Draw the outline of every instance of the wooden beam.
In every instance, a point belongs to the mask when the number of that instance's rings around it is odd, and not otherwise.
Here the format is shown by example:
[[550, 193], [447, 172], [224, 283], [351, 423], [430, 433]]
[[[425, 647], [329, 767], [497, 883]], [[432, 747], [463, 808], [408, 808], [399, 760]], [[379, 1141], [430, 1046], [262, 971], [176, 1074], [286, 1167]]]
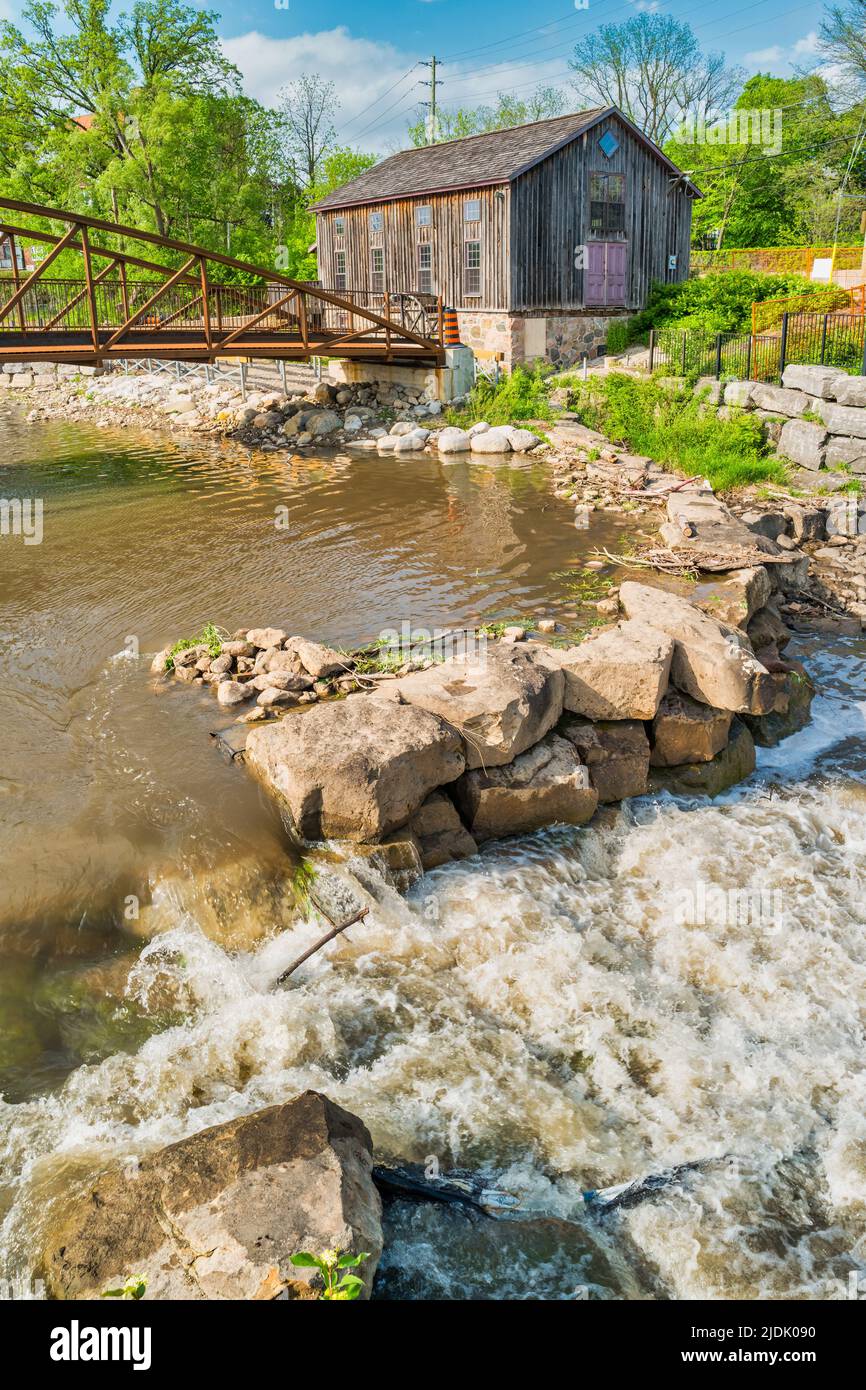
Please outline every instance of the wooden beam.
[[161, 297], [189, 272], [195, 258], [190, 258], [185, 265], [173, 274], [145, 303], [142, 307], [134, 312], [116, 332], [112, 334], [105, 344], [106, 348], [112, 348], [144, 315]]
[[46, 269], [69, 244], [76, 233], [80, 230], [77, 226], [73, 225], [64, 237], [60, 239], [50, 252], [25, 281], [21, 283], [8, 301], [0, 309], [0, 322], [20, 303], [30, 287], [34, 284], [43, 276]]

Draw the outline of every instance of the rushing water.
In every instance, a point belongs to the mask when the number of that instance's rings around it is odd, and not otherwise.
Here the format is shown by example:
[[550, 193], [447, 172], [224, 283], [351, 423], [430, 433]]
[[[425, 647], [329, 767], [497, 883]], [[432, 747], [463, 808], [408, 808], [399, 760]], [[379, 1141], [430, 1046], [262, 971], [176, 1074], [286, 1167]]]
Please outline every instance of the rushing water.
[[[812, 726], [762, 758], [752, 781], [713, 804], [647, 798], [601, 814], [589, 829], [561, 829], [489, 847], [476, 859], [434, 871], [403, 898], [368, 865], [358, 867], [376, 903], [365, 924], [314, 958], [281, 992], [271, 982], [317, 930], [297, 920], [282, 826], [249, 777], [218, 759], [207, 737], [215, 709], [184, 690], [153, 696], [141, 661], [117, 655], [134, 635], [144, 653], [211, 618], [232, 628], [267, 620], [348, 644], [407, 619], [424, 626], [571, 609], [561, 572], [607, 532], [578, 533], [540, 465], [440, 464], [430, 460], [287, 463], [0, 420], [3, 494], [45, 498], [45, 540], [40, 548], [2, 539], [2, 708], [0, 946], [2, 1253], [7, 1276], [26, 1276], [53, 1204], [94, 1171], [312, 1085], [364, 1117], [382, 1157], [473, 1169], [520, 1200], [515, 1218], [499, 1221], [427, 1204], [392, 1204], [377, 1296], [591, 1298], [846, 1297], [848, 1275], [866, 1269], [866, 1088], [863, 1063], [866, 986], [866, 723], [860, 642], [802, 644], [822, 687]], [[657, 1189], [616, 1208], [584, 1203], [583, 1191], [659, 1174]], [[682, 902], [699, 885], [741, 890], [740, 907], [684, 918]], [[124, 919], [129, 894], [142, 899], [140, 920]], [[288, 506], [289, 531], [273, 526], [278, 506]]]

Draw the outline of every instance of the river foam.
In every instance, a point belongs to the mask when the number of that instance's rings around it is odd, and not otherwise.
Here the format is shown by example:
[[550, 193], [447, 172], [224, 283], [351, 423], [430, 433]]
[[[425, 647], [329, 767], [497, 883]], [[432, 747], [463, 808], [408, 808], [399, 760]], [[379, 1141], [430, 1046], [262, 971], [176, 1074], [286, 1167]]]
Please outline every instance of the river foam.
[[[647, 798], [605, 813], [588, 829], [563, 828], [491, 847], [477, 858], [432, 872], [404, 900], [367, 865], [362, 871], [377, 900], [369, 919], [305, 964], [286, 989], [272, 991], [273, 980], [318, 932], [304, 922], [233, 955], [201, 933], [192, 909], [142, 950], [126, 987], [145, 1009], [169, 995], [184, 1021], [149, 1038], [137, 1051], [78, 1068], [56, 1093], [0, 1109], [5, 1215], [0, 1241], [12, 1274], [29, 1269], [51, 1206], [96, 1170], [313, 1086], [364, 1118], [380, 1157], [473, 1168], [521, 1198], [516, 1220], [476, 1223], [450, 1211], [399, 1204], [389, 1214], [389, 1242], [378, 1286], [382, 1297], [848, 1297], [848, 1277], [866, 1271], [866, 933], [866, 748], [858, 690], [860, 653], [834, 659], [816, 724], [775, 751], [764, 751], [756, 778], [714, 804]], [[643, 1199], [608, 1211], [585, 1205], [582, 1193], [680, 1166], [693, 1166]], [[844, 742], [846, 772], [831, 755]]]

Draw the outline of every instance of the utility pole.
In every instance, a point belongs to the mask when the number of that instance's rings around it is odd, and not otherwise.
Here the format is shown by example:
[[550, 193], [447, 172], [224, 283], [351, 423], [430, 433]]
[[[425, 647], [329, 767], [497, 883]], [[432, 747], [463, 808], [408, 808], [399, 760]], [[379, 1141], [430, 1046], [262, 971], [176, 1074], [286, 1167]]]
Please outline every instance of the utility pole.
[[436, 143], [437, 129], [437, 89], [441, 82], [437, 77], [437, 69], [440, 62], [434, 54], [430, 60], [422, 60], [422, 65], [431, 67], [431, 80], [427, 82], [422, 80], [421, 85], [428, 85], [431, 89], [431, 99], [429, 103], [425, 102], [420, 104], [429, 108], [429, 127], [428, 144]]

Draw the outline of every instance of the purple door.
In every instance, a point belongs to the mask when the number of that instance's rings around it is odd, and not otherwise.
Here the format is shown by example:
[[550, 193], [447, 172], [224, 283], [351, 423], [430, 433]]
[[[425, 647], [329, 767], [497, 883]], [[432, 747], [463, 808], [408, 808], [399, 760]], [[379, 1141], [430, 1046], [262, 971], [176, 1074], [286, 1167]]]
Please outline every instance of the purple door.
[[625, 305], [626, 300], [626, 280], [627, 244], [623, 242], [590, 242], [587, 247], [587, 263], [585, 287], [585, 301], [586, 305], [611, 306]]
[[605, 304], [611, 306], [625, 305], [626, 299], [626, 244], [622, 242], [612, 242], [606, 244], [607, 253], [605, 295]]

